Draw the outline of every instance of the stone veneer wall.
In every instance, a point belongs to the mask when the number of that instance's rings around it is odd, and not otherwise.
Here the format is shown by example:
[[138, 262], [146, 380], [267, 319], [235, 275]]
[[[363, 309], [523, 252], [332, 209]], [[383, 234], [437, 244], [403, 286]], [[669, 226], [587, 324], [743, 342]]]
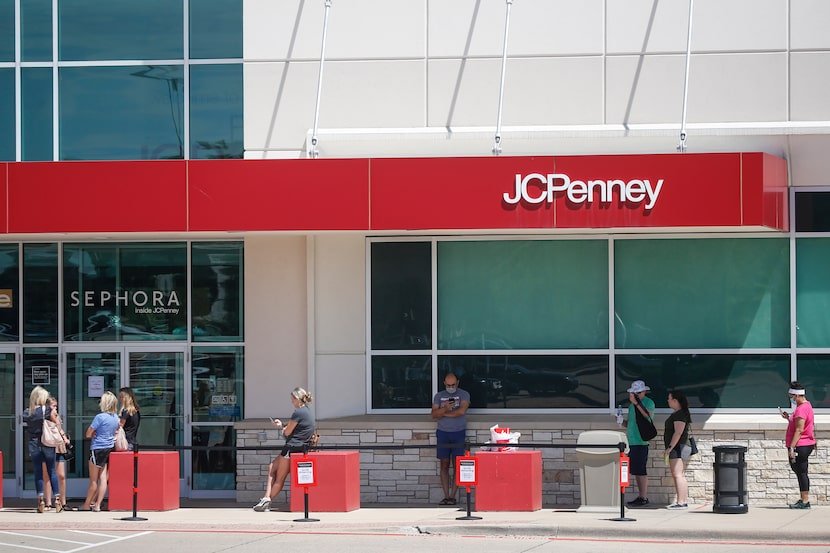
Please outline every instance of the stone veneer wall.
[[[378, 445], [421, 446], [435, 443], [434, 424], [428, 417], [399, 415], [385, 416], [368, 416], [319, 421], [320, 446], [345, 446], [360, 451], [361, 503], [436, 504], [442, 497], [434, 449], [371, 450], [366, 448]], [[693, 432], [701, 452], [688, 465], [689, 501], [697, 504], [713, 502], [714, 484], [712, 447], [718, 445], [742, 445], [746, 448], [748, 505], [782, 505], [798, 498], [797, 481], [788, 464], [783, 442], [786, 423], [768, 416], [750, 418], [743, 416], [720, 416], [694, 425]], [[273, 451], [238, 451], [237, 456], [237, 501], [254, 503], [262, 496], [269, 463], [282, 446], [283, 440], [266, 419], [237, 422], [237, 446], [272, 446]], [[577, 436], [587, 430], [620, 430], [608, 417], [591, 415], [575, 421], [577, 415], [537, 416], [513, 415], [499, 418], [499, 423], [521, 433], [520, 443], [557, 444], [576, 444]], [[571, 507], [580, 505], [579, 463], [574, 447], [564, 448], [541, 448], [543, 460], [543, 504], [548, 507]], [[822, 446], [830, 437], [830, 424], [817, 419], [817, 437], [820, 446], [810, 459], [811, 493], [813, 503], [827, 503], [830, 490], [830, 468], [827, 448]], [[673, 481], [663, 461], [662, 433], [652, 442], [649, 460], [649, 497], [654, 504], [666, 504], [675, 500]], [[489, 441], [489, 428], [498, 418], [494, 416], [472, 415], [468, 427], [468, 438], [472, 443]], [[274, 502], [288, 502], [290, 476], [284, 489]], [[633, 479], [626, 500], [637, 496]], [[656, 424], [660, 430], [665, 416], [657, 415]]]

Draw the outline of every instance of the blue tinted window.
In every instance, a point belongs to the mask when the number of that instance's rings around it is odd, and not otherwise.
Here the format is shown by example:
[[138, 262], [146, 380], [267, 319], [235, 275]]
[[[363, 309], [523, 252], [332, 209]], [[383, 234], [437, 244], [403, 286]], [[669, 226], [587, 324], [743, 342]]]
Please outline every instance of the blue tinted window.
[[60, 160], [153, 159], [183, 159], [182, 147], [183, 125], [183, 75], [181, 66], [136, 66], [132, 67], [75, 67], [61, 68], [59, 75], [60, 87]]
[[19, 249], [17, 244], [5, 244], [0, 247], [0, 283], [3, 283], [0, 292], [0, 337], [0, 341], [18, 341], [20, 300], [19, 289]]
[[14, 61], [15, 16], [14, 6], [15, 0], [0, 0], [0, 62], [9, 62]]
[[243, 158], [243, 93], [242, 64], [226, 65], [191, 66], [190, 72], [191, 78], [190, 83], [191, 159]]
[[0, 161], [15, 161], [15, 102], [14, 69], [0, 69]]
[[57, 243], [46, 243], [44, 244], [24, 244], [23, 255], [23, 314], [24, 342], [58, 342], [58, 313], [59, 293], [58, 284], [59, 264], [58, 247]]
[[59, 3], [59, 54], [61, 60], [103, 60], [126, 59], [140, 60], [155, 59], [183, 59], [183, 2], [173, 0], [76, 0]]
[[21, 5], [21, 60], [26, 61], [52, 61], [52, 0], [25, 0]]
[[48, 161], [53, 159], [52, 141], [53, 137], [52, 90], [52, 68], [22, 68], [21, 72], [22, 82], [22, 160], [27, 161]]
[[206, 242], [192, 245], [192, 273], [191, 277], [192, 313], [192, 329], [194, 341], [242, 341], [244, 329], [244, 246], [242, 242]]
[[213, 58], [242, 58], [242, 0], [191, 0], [189, 4], [190, 14], [190, 57], [198, 59]]

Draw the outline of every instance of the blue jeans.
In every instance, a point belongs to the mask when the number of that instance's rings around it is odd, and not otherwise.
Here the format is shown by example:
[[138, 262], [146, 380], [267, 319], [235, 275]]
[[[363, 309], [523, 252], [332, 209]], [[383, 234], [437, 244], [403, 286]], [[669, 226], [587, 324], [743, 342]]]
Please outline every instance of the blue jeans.
[[38, 441], [33, 440], [29, 442], [29, 450], [33, 465], [34, 476], [36, 491], [38, 496], [44, 495], [43, 472], [43, 464], [46, 464], [47, 470], [52, 487], [53, 493], [58, 493], [59, 488], [56, 467], [56, 453], [54, 447], [45, 446]]

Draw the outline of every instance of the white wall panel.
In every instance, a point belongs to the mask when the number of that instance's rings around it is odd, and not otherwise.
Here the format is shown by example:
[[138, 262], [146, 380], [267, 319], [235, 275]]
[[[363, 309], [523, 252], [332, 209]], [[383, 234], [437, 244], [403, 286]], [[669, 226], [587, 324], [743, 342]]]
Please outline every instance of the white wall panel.
[[[597, 124], [602, 122], [602, 57], [581, 57], [577, 58], [550, 58], [512, 59], [507, 62], [504, 97], [503, 125]], [[448, 60], [431, 62], [429, 76], [430, 88], [429, 99], [430, 115], [428, 125], [433, 126], [497, 126], [499, 83], [501, 67], [501, 60], [471, 60], [466, 63]]]
[[789, 137], [789, 161], [792, 186], [830, 186], [830, 178], [828, 178], [828, 151], [830, 151], [830, 135], [801, 135]]
[[655, 0], [607, 0], [607, 50], [608, 54], [623, 53], [685, 52], [687, 43], [688, 19], [689, 6], [687, 0], [676, 0], [668, 2], [659, 2]]
[[657, 123], [675, 123], [679, 126], [681, 121], [685, 62], [685, 56], [681, 55], [652, 56], [623, 56], [608, 58], [607, 63], [607, 88], [606, 97], [607, 111], [606, 115], [608, 123], [616, 124]]
[[787, 48], [787, 0], [696, 0], [694, 4], [692, 43], [692, 51], [731, 51], [782, 50]]
[[[334, 0], [329, 12], [326, 52], [326, 59], [364, 59], [424, 57], [426, 50], [425, 40], [426, 2], [411, 0]], [[245, 31], [244, 42], [244, 56], [249, 60], [319, 59], [325, 13], [324, 0], [246, 0], [244, 18]]]
[[810, 48], [817, 49], [821, 48], [825, 49], [830, 48], [830, 33], [827, 26], [830, 22], [830, 3], [826, 0], [791, 0], [790, 15], [790, 48], [795, 49], [801, 49]]
[[366, 363], [364, 355], [326, 355], [317, 357], [316, 371], [317, 385], [315, 390], [310, 391], [314, 396], [315, 413], [318, 419], [323, 419], [366, 414]]
[[352, 234], [338, 235], [324, 234], [314, 237], [315, 262], [316, 350], [318, 354], [338, 352], [365, 354], [366, 341], [365, 320], [366, 281], [365, 260], [366, 252], [365, 239], [362, 235]]
[[[568, 55], [585, 53], [598, 54], [602, 52], [603, 38], [602, 0], [521, 0], [513, 3], [511, 7], [508, 52], [509, 56]], [[492, 56], [501, 57], [506, 13], [506, 2], [502, 0], [431, 0], [429, 4], [429, 56], [434, 57]]]
[[784, 121], [787, 117], [786, 54], [764, 54], [700, 55], [692, 57], [689, 81], [688, 122]]
[[290, 415], [292, 409], [289, 399], [290, 391], [297, 386], [308, 386], [306, 271], [306, 238], [301, 236], [248, 236], [245, 240], [245, 331], [246, 346], [245, 367], [245, 418], [259, 418]]
[[245, 94], [244, 116], [245, 142], [245, 150], [277, 149], [303, 150], [308, 129], [313, 127], [318, 68], [318, 62], [293, 62], [289, 63], [249, 63], [244, 66]]
[[798, 121], [821, 120], [830, 120], [830, 101], [828, 101], [828, 76], [830, 76], [830, 52], [815, 52], [811, 53], [792, 53], [790, 63], [791, 119]]

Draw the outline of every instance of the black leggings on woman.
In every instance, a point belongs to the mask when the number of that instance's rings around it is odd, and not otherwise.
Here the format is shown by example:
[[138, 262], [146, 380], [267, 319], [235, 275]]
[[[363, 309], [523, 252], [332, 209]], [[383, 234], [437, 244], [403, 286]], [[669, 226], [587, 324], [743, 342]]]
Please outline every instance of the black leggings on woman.
[[810, 489], [810, 482], [808, 474], [808, 458], [814, 449], [814, 445], [807, 445], [803, 446], [799, 446], [795, 448], [795, 458], [790, 460], [790, 464], [793, 471], [796, 474], [799, 486], [799, 490], [802, 492], [808, 492]]

